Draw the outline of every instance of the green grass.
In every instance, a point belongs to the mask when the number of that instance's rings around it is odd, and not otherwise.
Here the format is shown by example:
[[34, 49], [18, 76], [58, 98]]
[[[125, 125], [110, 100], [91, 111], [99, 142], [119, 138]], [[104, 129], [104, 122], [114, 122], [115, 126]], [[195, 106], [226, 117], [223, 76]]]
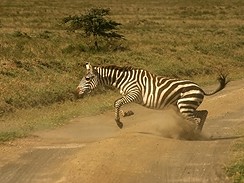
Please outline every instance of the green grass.
[[10, 131], [0, 132], [0, 143], [2, 142], [14, 140], [17, 138], [23, 138], [27, 136], [29, 134], [25, 133], [27, 132], [23, 133], [18, 130], [19, 131]]
[[226, 171], [228, 176], [231, 177], [234, 183], [243, 183], [244, 181], [244, 147], [244, 141], [243, 139], [239, 139], [237, 143], [235, 143], [233, 148], [232, 149], [235, 155], [234, 161], [229, 165], [227, 166]]
[[244, 181], [244, 159], [240, 159], [228, 168], [227, 173], [228, 176], [232, 177], [234, 183], [243, 183]]
[[[0, 84], [1, 88], [0, 97], [0, 116], [8, 115], [18, 110], [46, 106], [67, 101], [76, 101], [77, 97], [75, 89], [84, 71], [83, 64], [88, 61], [94, 64], [105, 64], [130, 65], [143, 68], [160, 75], [190, 79], [202, 83], [213, 83], [218, 71], [228, 72], [233, 80], [244, 77], [243, 69], [244, 67], [242, 11], [244, 2], [236, 0], [231, 3], [227, 0], [201, 1], [188, 0], [158, 1], [160, 0], [148, 1], [142, 0], [120, 2], [119, 7], [117, 1], [103, 2], [95, 0], [89, 1], [83, 1], [73, 0], [68, 2], [64, 1], [30, 0], [22, 1], [18, 0], [8, 1], [1, 1], [0, 24]], [[102, 47], [99, 52], [92, 49], [93, 41], [71, 32], [67, 32], [61, 24], [63, 18], [67, 16], [84, 13], [87, 9], [93, 7], [111, 8], [111, 19], [123, 24], [118, 31], [125, 36], [126, 40], [121, 41], [111, 44], [102, 41], [98, 42]]]
[[[113, 108], [113, 101], [118, 95], [111, 91], [101, 94], [95, 93], [90, 97], [78, 99], [75, 91], [84, 71], [83, 64], [88, 61], [94, 64], [105, 64], [130, 65], [143, 68], [160, 75], [190, 79], [202, 84], [214, 83], [218, 71], [228, 72], [232, 79], [244, 78], [244, 28], [243, 23], [244, 1], [240, 0], [170, 0], [128, 0], [122, 1], [112, 0], [108, 1], [90, 0], [55, 0], [51, 1], [43, 0], [0, 0], [0, 15], [0, 142], [28, 136], [33, 131], [56, 127], [64, 124], [76, 116], [84, 116], [97, 114]], [[67, 32], [61, 24], [62, 19], [69, 15], [80, 15], [90, 8], [94, 7], [111, 8], [111, 19], [123, 24], [118, 31], [127, 39], [110, 45], [102, 41], [98, 42], [103, 48], [96, 52], [92, 47], [92, 41], [74, 33]], [[239, 160], [227, 169], [227, 173], [237, 182], [243, 182], [243, 158], [238, 158]]]
[[[49, 105], [53, 103], [76, 100], [75, 89], [84, 71], [82, 66], [85, 62], [89, 61], [95, 64], [105, 64], [128, 65], [144, 68], [157, 74], [175, 77], [187, 78], [206, 83], [203, 78], [216, 78], [216, 71], [223, 70], [230, 73], [231, 77], [235, 79], [244, 76], [242, 71], [244, 66], [242, 13], [244, 2], [236, 0], [231, 2], [226, 0], [202, 1], [189, 0], [185, 1], [176, 0], [170, 1], [161, 1], [157, 0], [151, 1], [133, 1], [129, 0], [118, 3], [117, 1], [103, 2], [95, 0], [89, 1], [83, 1], [73, 0], [68, 2], [64, 1], [30, 0], [23, 1], [15, 0], [11, 1], [1, 1], [0, 24], [0, 84], [1, 88], [0, 99], [0, 116], [19, 109]], [[97, 52], [92, 49], [92, 41], [72, 32], [67, 32], [61, 24], [63, 18], [67, 16], [84, 13], [87, 9], [94, 7], [111, 8], [111, 19], [122, 23], [119, 32], [125, 36], [126, 40], [120, 41], [115, 44], [99, 43], [103, 48]]]
[[96, 97], [88, 96], [75, 102], [68, 101], [61, 103], [55, 103], [51, 105], [44, 107], [38, 107], [30, 109], [25, 109], [17, 110], [13, 113], [9, 115], [4, 115], [0, 120], [1, 127], [0, 130], [0, 142], [4, 142], [6, 141], [13, 140], [16, 138], [20, 138], [25, 137], [32, 133], [36, 131], [47, 129], [55, 128], [63, 125], [68, 123], [70, 120], [79, 116], [84, 116], [82, 117], [93, 115], [100, 114], [108, 110], [113, 110], [113, 103], [116, 98], [118, 94], [112, 91], [108, 91], [101, 94], [97, 94]]

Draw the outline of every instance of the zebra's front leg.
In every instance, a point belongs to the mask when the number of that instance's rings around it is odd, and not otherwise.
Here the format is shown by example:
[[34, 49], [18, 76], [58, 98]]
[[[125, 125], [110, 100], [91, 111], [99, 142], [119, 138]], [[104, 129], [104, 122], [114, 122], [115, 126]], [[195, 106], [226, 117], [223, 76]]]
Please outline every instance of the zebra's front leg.
[[120, 109], [123, 104], [122, 104], [120, 100], [122, 99], [117, 99], [119, 100], [115, 101], [114, 105], [115, 109], [115, 120], [117, 124], [117, 125], [120, 129], [123, 128], [123, 124], [120, 120]]
[[[114, 105], [115, 109], [115, 120], [119, 128], [123, 128], [123, 124], [120, 120], [120, 109], [123, 105], [136, 101], [138, 97], [137, 93], [131, 93], [133, 92], [129, 93], [121, 98], [115, 101]], [[131, 112], [134, 114], [132, 111]], [[131, 113], [130, 115], [132, 115]]]
[[120, 112], [122, 116], [125, 117], [133, 115], [135, 113], [133, 111], [129, 111], [125, 112], [121, 110], [120, 109], [121, 105], [119, 108], [119, 104], [116, 108], [116, 102], [115, 105], [115, 120], [119, 128], [123, 128], [123, 124], [120, 120]]
[[127, 117], [135, 114], [134, 113], [134, 112], [130, 110], [125, 112], [124, 111], [120, 109], [120, 113], [123, 117]]

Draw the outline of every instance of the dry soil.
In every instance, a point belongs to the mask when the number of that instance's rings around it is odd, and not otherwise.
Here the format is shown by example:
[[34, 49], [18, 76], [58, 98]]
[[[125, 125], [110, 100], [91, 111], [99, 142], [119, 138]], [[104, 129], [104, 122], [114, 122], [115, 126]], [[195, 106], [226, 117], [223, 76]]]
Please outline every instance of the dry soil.
[[[124, 128], [120, 129], [115, 125], [113, 110], [100, 115], [83, 118], [77, 118], [72, 120], [68, 125], [52, 130], [37, 132], [30, 137], [9, 142], [0, 145], [0, 183], [38, 183], [42, 182], [51, 183], [63, 183], [67, 182], [78, 183], [95, 183], [99, 182], [106, 183], [166, 183], [170, 182], [179, 183], [185, 182], [200, 183], [208, 183], [212, 182], [216, 183], [231, 182], [225, 175], [225, 169], [226, 164], [230, 163], [232, 155], [231, 147], [237, 139], [243, 138], [244, 116], [244, 80], [230, 82], [226, 89], [211, 97], [207, 97], [199, 109], [206, 109], [210, 112], [206, 121], [201, 135], [194, 135], [190, 130], [191, 125], [181, 120], [173, 110], [169, 109], [162, 111], [150, 110], [137, 105], [128, 105], [125, 110], [132, 109], [135, 114], [129, 117], [123, 118]], [[211, 90], [212, 86], [207, 89]]]

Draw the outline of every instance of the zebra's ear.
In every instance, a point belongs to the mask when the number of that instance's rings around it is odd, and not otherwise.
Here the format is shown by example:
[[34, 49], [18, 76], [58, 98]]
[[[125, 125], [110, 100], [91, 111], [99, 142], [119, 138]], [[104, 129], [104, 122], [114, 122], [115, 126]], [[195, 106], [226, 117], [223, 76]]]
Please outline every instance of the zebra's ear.
[[88, 62], [87, 61], [86, 66], [87, 72], [92, 72], [92, 67], [90, 63]]

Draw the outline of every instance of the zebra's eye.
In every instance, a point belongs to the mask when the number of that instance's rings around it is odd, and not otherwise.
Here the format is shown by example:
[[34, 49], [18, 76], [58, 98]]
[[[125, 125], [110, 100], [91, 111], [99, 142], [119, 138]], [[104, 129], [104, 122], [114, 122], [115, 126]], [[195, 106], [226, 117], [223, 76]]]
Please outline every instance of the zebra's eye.
[[89, 81], [90, 79], [90, 77], [85, 77], [86, 81]]

